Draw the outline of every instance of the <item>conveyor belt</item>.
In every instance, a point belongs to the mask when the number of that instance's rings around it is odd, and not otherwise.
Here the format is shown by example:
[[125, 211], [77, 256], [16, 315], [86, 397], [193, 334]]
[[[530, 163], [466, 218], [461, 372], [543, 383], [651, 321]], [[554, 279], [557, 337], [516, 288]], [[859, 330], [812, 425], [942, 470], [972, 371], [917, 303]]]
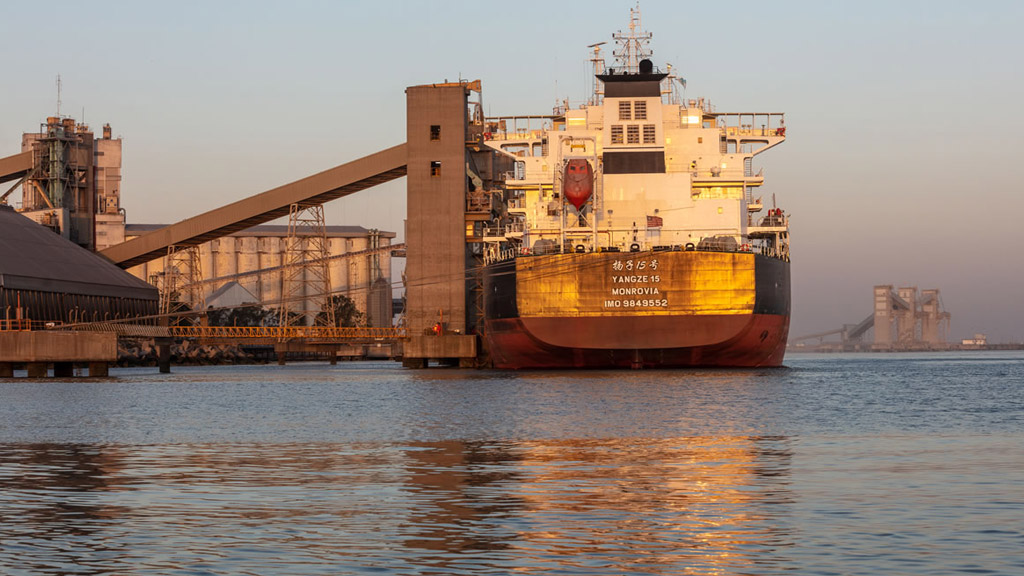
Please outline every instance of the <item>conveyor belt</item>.
[[169, 245], [186, 246], [197, 245], [289, 214], [290, 205], [296, 203], [323, 203], [406, 175], [407, 152], [405, 143], [305, 178], [195, 216], [106, 249], [99, 253], [126, 269], [166, 255]]
[[17, 180], [23, 177], [32, 169], [33, 165], [32, 152], [28, 151], [0, 159], [0, 183]]

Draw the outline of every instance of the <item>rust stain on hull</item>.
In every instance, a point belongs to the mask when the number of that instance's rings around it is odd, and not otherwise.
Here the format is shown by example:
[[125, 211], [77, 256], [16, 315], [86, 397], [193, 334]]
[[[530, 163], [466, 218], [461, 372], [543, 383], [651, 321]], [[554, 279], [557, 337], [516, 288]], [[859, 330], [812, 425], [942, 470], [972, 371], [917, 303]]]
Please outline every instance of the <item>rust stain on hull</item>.
[[789, 262], [745, 252], [668, 252], [565, 254], [524, 257], [490, 267], [485, 277], [486, 302], [484, 336], [493, 366], [505, 369], [542, 368], [617, 368], [718, 366], [751, 367], [782, 365], [790, 318]]
[[753, 310], [755, 299], [755, 274], [754, 253], [663, 252], [626, 253], [559, 254], [517, 259], [516, 283], [517, 305], [521, 317], [594, 317], [702, 315], [750, 314]]

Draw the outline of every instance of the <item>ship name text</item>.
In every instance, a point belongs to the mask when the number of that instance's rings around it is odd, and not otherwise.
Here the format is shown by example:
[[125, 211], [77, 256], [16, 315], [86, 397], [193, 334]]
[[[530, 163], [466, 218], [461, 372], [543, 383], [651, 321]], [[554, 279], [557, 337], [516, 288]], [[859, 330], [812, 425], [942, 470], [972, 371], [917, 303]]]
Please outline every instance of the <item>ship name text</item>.
[[[620, 299], [608, 299], [604, 301], [604, 308], [663, 308], [668, 306], [667, 299], [655, 297], [661, 295], [660, 287], [648, 285], [661, 283], [661, 275], [653, 274], [628, 274], [628, 272], [655, 271], [660, 267], [657, 259], [649, 260], [614, 260], [611, 266], [612, 270], [611, 281], [613, 285], [611, 292], [611, 296], [655, 296], [654, 298]], [[627, 272], [627, 274], [616, 274], [616, 272]], [[649, 284], [645, 286], [637, 284]]]
[[614, 275], [612, 277], [613, 283], [646, 283], [651, 282], [655, 283], [660, 282], [660, 276], [656, 275], [650, 276], [646, 275], [618, 276]]

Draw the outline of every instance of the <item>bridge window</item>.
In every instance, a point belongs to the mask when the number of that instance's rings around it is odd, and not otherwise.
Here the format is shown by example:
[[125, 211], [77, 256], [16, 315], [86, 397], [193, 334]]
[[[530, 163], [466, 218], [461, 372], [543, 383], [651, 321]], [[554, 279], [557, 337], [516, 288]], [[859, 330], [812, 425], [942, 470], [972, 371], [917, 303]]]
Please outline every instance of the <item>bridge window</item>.
[[430, 161], [430, 176], [441, 176], [441, 161]]
[[635, 101], [633, 110], [634, 112], [634, 120], [647, 120], [646, 107], [646, 101]]
[[639, 125], [627, 125], [627, 144], [640, 144]]
[[430, 125], [430, 141], [436, 141], [440, 140], [441, 129], [440, 125]]
[[656, 138], [655, 125], [651, 124], [647, 124], [643, 126], [643, 144], [656, 144]]
[[619, 116], [619, 120], [631, 120], [631, 102], [622, 100], [618, 102]]
[[612, 125], [611, 128], [611, 144], [624, 144], [623, 133], [623, 129], [622, 125]]

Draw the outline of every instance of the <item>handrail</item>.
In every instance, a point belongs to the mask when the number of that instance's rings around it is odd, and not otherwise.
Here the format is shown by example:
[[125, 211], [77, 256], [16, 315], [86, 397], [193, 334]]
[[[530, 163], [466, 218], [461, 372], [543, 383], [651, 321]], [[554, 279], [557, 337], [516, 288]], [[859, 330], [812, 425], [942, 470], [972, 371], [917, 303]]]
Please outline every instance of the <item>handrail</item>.
[[17, 318], [13, 319], [0, 319], [0, 331], [23, 331], [46, 330], [56, 328], [60, 326], [61, 322], [31, 320], [27, 318]]
[[489, 250], [485, 252], [484, 259], [485, 265], [508, 260], [514, 259], [519, 253], [515, 247], [508, 247], [501, 250]]
[[405, 328], [387, 327], [340, 327], [318, 326], [275, 326], [253, 327], [225, 326], [170, 326], [169, 330], [171, 337], [194, 338], [226, 338], [235, 339], [256, 338], [265, 339], [269, 338], [280, 339], [322, 339], [326, 340], [347, 339], [402, 339], [406, 337]]
[[[277, 326], [255, 327], [223, 326], [171, 326], [167, 327], [145, 326], [149, 328], [164, 331], [171, 337], [185, 338], [270, 339], [306, 339], [339, 340], [371, 339], [378, 340], [393, 340], [406, 338], [406, 328], [386, 327], [371, 327]], [[27, 319], [0, 319], [0, 332], [19, 331], [50, 330], [64, 328], [60, 322], [42, 321]], [[85, 330], [116, 331], [117, 325], [102, 322], [94, 324], [78, 325], [72, 329]]]

